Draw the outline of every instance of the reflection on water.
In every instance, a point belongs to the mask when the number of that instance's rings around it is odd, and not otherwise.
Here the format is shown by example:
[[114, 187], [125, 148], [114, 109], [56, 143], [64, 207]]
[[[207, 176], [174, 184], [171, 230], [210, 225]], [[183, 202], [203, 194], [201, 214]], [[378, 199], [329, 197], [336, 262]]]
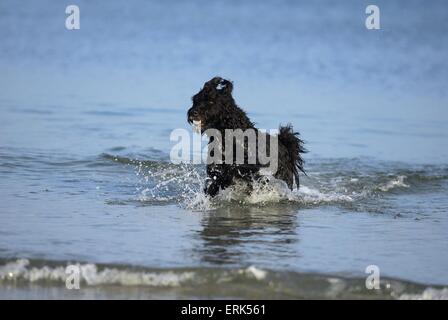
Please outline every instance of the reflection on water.
[[201, 220], [202, 229], [196, 235], [201, 239], [200, 247], [195, 249], [203, 261], [217, 265], [222, 264], [236, 265], [241, 261], [251, 261], [250, 257], [256, 259], [257, 251], [267, 250], [276, 252], [275, 259], [279, 259], [279, 265], [283, 256], [297, 255], [296, 248], [290, 245], [298, 241], [297, 233], [297, 214], [299, 214], [297, 205], [284, 205], [262, 207], [248, 206], [239, 207], [235, 206], [220, 208], [212, 212], [207, 212]]

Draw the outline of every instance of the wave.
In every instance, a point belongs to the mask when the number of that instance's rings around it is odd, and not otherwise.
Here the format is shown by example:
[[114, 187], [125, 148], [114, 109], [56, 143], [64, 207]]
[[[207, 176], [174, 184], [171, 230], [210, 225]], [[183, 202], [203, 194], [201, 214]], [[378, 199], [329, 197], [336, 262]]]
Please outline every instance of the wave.
[[112, 288], [147, 288], [145, 292], [162, 296], [166, 290], [173, 291], [185, 298], [218, 297], [247, 298], [302, 298], [306, 299], [321, 298], [328, 298], [332, 299], [345, 298], [368, 299], [374, 298], [387, 299], [448, 299], [448, 288], [440, 286], [426, 286], [396, 279], [382, 278], [379, 290], [370, 290], [366, 289], [364, 278], [284, 271], [277, 271], [264, 269], [254, 266], [250, 266], [243, 268], [188, 268], [154, 269], [144, 267], [73, 262], [63, 262], [39, 260], [17, 259], [6, 261], [1, 261], [0, 270], [0, 291], [18, 287], [35, 286], [58, 288], [63, 291], [67, 291], [67, 280], [71, 283], [72, 279], [67, 277], [75, 271], [79, 273], [79, 286], [81, 290], [93, 288], [110, 292]]
[[[170, 271], [162, 272], [141, 272], [124, 269], [106, 267], [99, 269], [97, 265], [90, 263], [85, 264], [77, 263], [71, 265], [79, 269], [81, 282], [89, 286], [117, 284], [117, 285], [130, 286], [136, 285], [144, 286], [167, 287], [178, 286], [182, 283], [192, 278], [193, 273], [189, 272], [174, 272]], [[67, 278], [66, 267], [61, 265], [57, 266], [33, 266], [28, 259], [20, 259], [7, 263], [0, 268], [0, 281], [5, 282], [14, 282], [18, 281], [34, 283], [35, 282], [61, 282], [65, 284]]]

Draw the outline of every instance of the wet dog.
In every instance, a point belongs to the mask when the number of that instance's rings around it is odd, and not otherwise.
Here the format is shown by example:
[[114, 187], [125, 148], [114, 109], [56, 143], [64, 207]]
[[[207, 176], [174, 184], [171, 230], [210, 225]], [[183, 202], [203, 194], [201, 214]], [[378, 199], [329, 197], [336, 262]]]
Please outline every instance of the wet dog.
[[[292, 125], [280, 126], [277, 135], [273, 136], [257, 129], [245, 113], [235, 102], [232, 96], [233, 85], [231, 81], [216, 77], [203, 84], [203, 88], [192, 97], [193, 106], [187, 111], [187, 121], [194, 126], [197, 131], [208, 136], [209, 140], [209, 151], [207, 165], [207, 177], [205, 193], [213, 197], [222, 189], [227, 188], [238, 180], [243, 180], [249, 183], [255, 179], [260, 179], [260, 170], [268, 165], [258, 156], [262, 148], [270, 160], [270, 168], [274, 160], [276, 163], [273, 174], [275, 178], [283, 180], [292, 191], [295, 182], [299, 188], [299, 171], [305, 173], [303, 160], [301, 154], [306, 152], [303, 146], [304, 142], [300, 138], [299, 133], [293, 131]], [[247, 135], [241, 139], [224, 139], [228, 131], [239, 132], [255, 132], [254, 136], [256, 140], [254, 149], [250, 149], [250, 141], [245, 142], [244, 138], [250, 136]], [[241, 146], [243, 150], [243, 161], [238, 161], [236, 149]], [[214, 161], [218, 159], [222, 159], [222, 155], [226, 154], [226, 150], [231, 152], [230, 159], [226, 158], [221, 161]], [[255, 154], [255, 161], [250, 161], [251, 154]], [[261, 142], [266, 142], [262, 146]]]

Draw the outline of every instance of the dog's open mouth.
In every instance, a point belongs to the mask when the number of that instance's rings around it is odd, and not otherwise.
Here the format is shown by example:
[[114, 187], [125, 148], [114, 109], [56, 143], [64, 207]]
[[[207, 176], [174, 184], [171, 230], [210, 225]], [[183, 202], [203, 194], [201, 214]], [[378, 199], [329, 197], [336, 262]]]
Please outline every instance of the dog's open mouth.
[[199, 120], [192, 120], [192, 123], [193, 131], [197, 133], [201, 133], [201, 121]]

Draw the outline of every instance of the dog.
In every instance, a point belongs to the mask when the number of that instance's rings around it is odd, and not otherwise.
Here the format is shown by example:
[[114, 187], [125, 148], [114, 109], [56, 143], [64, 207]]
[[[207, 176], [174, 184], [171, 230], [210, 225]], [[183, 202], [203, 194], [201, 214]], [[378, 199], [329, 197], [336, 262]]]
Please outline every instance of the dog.
[[[216, 146], [219, 142], [219, 158], [227, 150], [235, 150], [237, 146], [235, 140], [223, 140], [226, 130], [240, 130], [244, 132], [252, 130], [256, 131], [257, 146], [254, 152], [258, 155], [260, 139], [264, 134], [268, 156], [277, 158], [277, 169], [273, 174], [275, 178], [283, 180], [289, 188], [293, 191], [294, 181], [299, 189], [299, 171], [306, 175], [302, 154], [306, 152], [303, 141], [298, 132], [294, 132], [291, 124], [280, 126], [276, 136], [270, 135], [257, 129], [245, 113], [235, 102], [232, 95], [233, 83], [220, 77], [215, 77], [205, 83], [202, 89], [192, 97], [192, 106], [187, 113], [187, 121], [190, 125], [194, 125], [197, 131], [208, 136], [209, 140], [208, 145], [209, 152], [208, 160], [212, 157], [216, 159]], [[255, 153], [250, 151], [243, 139], [244, 163], [237, 162], [234, 154], [230, 160], [214, 162], [207, 160], [207, 177], [204, 192], [213, 198], [219, 191], [227, 188], [239, 180], [247, 181], [250, 185], [251, 181], [261, 178], [260, 171], [265, 166], [257, 155], [254, 163], [247, 163], [250, 154]], [[272, 138], [277, 138], [277, 154], [269, 154]], [[210, 135], [211, 130], [218, 134]]]

